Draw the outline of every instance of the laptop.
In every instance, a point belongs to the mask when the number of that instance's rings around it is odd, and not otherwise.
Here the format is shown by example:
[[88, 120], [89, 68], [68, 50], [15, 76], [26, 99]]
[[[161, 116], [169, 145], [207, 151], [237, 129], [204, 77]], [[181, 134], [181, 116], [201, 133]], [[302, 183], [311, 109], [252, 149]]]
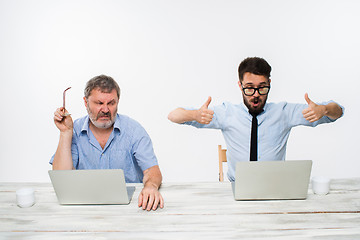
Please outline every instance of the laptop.
[[306, 199], [307, 197], [309, 183], [312, 165], [312, 160], [297, 160], [295, 161], [262, 161], [238, 162], [236, 165], [235, 182], [232, 182], [232, 186], [235, 200], [276, 200], [299, 199]]
[[121, 169], [103, 169], [99, 170], [49, 170], [48, 172], [59, 203], [64, 205], [71, 204], [129, 204], [135, 190], [135, 186], [126, 186], [123, 170]]

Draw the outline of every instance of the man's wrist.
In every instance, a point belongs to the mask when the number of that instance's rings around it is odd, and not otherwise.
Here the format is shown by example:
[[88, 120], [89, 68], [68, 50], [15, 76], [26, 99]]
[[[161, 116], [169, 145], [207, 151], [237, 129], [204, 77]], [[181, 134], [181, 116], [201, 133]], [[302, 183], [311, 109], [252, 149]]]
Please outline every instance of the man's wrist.
[[157, 189], [159, 189], [159, 187], [156, 183], [150, 182], [149, 181], [145, 183], [144, 186], [145, 187], [149, 187]]
[[323, 110], [324, 108], [323, 112], [324, 110], [324, 116], [328, 116], [329, 118], [328, 113], [329, 115], [328, 105], [323, 105]]
[[72, 138], [73, 132], [72, 130], [67, 130], [65, 131], [60, 131], [60, 137], [63, 138]]
[[195, 110], [192, 110], [191, 113], [191, 120], [194, 121], [200, 122], [199, 116], [201, 116], [201, 110], [199, 109]]

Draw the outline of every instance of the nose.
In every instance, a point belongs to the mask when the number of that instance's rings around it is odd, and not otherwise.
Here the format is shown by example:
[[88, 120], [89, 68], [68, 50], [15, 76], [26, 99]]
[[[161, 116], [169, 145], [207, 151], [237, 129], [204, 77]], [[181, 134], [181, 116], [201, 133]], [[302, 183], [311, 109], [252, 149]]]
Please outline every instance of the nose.
[[256, 92], [253, 94], [253, 97], [260, 97], [259, 90], [258, 89], [254, 91]]
[[105, 113], [109, 112], [109, 109], [107, 105], [105, 103], [103, 106], [102, 104], [101, 111]]

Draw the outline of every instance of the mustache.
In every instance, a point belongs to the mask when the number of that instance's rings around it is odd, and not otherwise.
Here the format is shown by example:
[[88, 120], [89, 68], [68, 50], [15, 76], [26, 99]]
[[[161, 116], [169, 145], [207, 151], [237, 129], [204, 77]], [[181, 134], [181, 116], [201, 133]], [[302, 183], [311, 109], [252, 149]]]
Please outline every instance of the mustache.
[[261, 102], [260, 101], [259, 97], [256, 97], [252, 99], [249, 101], [255, 103]]
[[110, 117], [111, 119], [111, 113], [109, 112], [104, 113], [106, 112], [101, 112], [97, 115], [97, 119], [101, 117]]

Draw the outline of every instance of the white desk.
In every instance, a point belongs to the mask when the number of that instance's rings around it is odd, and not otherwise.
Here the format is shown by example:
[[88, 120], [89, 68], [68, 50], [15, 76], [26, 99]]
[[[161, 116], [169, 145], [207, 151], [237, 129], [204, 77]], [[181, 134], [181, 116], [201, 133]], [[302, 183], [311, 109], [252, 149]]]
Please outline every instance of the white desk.
[[[52, 187], [50, 183], [0, 183], [0, 239], [151, 239], [238, 239], [242, 238], [253, 239], [306, 239], [360, 239], [360, 179], [332, 180], [330, 195], [322, 196], [314, 195], [309, 189], [309, 197], [305, 200], [279, 201], [234, 201], [230, 183], [164, 183], [161, 192], [165, 200], [165, 208], [157, 211], [146, 212], [137, 207], [137, 198], [142, 185], [138, 184], [132, 201], [129, 205], [73, 206], [65, 206], [59, 205]], [[30, 208], [19, 208], [16, 204], [15, 190], [25, 186], [30, 186], [36, 189], [36, 204]]]

